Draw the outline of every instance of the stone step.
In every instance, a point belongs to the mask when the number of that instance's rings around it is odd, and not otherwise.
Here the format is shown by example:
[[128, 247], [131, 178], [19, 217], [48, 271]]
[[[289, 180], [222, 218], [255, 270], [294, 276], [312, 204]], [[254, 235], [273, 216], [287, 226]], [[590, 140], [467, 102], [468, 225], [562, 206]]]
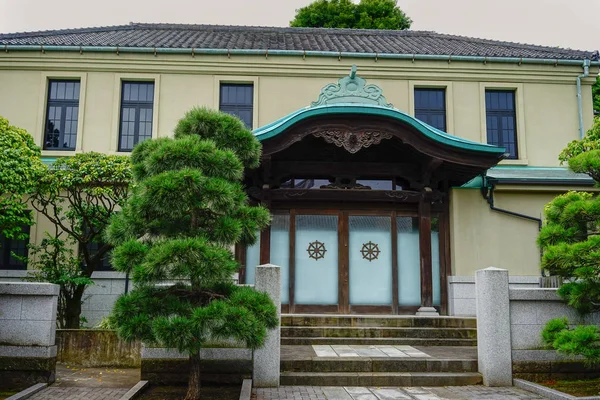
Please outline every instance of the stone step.
[[477, 346], [477, 339], [459, 338], [389, 338], [385, 337], [375, 338], [332, 337], [281, 337], [281, 345], [399, 345], [422, 346]]
[[289, 326], [305, 326], [322, 327], [326, 326], [347, 327], [420, 327], [443, 328], [476, 328], [476, 319], [465, 317], [447, 317], [443, 316], [435, 317], [403, 316], [396, 316], [338, 315], [287, 314], [283, 314], [281, 322], [282, 327]]
[[458, 386], [475, 385], [483, 383], [480, 373], [470, 372], [356, 372], [282, 372], [280, 376], [280, 385], [303, 386], [373, 386], [379, 387], [384, 386]]
[[413, 373], [422, 372], [478, 372], [477, 361], [472, 359], [438, 359], [416, 358], [380, 358], [370, 357], [350, 358], [319, 357], [317, 358], [311, 358], [287, 360], [281, 360], [280, 365], [281, 372], [306, 372], [335, 373], [342, 372], [363, 373], [370, 372], [374, 373], [401, 372], [409, 372]]
[[308, 338], [315, 337], [336, 338], [340, 337], [351, 338], [436, 338], [459, 339], [474, 339], [478, 336], [475, 328], [444, 328], [422, 327], [354, 327], [316, 326], [281, 326], [281, 336], [286, 338], [303, 337]]

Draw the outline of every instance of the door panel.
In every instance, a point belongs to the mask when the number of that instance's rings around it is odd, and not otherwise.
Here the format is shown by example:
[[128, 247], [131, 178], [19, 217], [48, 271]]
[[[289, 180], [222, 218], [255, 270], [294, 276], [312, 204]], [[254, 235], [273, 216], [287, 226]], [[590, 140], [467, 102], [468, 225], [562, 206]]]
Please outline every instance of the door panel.
[[412, 306], [421, 304], [420, 262], [420, 254], [418, 222], [416, 217], [397, 217], [397, 239], [398, 247], [397, 251], [398, 257], [398, 297], [400, 306]]
[[281, 280], [281, 300], [282, 304], [289, 304], [289, 268], [290, 246], [290, 215], [273, 215], [271, 225], [270, 263], [274, 265], [280, 266]]
[[[290, 227], [290, 215], [278, 215], [276, 214], [272, 216], [271, 229], [270, 263], [280, 267], [281, 279], [281, 300], [282, 304], [289, 304], [289, 285]], [[256, 266], [260, 265], [260, 235], [259, 233], [257, 241], [254, 245], [246, 247], [245, 265], [246, 263], [245, 274], [245, 284], [255, 284], [255, 270]]]
[[309, 305], [338, 305], [338, 215], [296, 215], [295, 270], [295, 303]]
[[350, 215], [348, 219], [349, 250], [349, 301], [351, 305], [392, 305], [392, 281], [391, 216], [354, 216]]

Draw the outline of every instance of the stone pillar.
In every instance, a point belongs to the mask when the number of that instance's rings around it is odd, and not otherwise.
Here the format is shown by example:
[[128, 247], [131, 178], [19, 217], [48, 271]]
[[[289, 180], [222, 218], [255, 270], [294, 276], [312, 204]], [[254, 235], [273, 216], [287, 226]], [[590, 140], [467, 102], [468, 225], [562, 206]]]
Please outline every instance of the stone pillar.
[[[269, 331], [263, 347], [254, 351], [253, 360], [253, 387], [279, 387], [280, 381], [280, 326]], [[255, 274], [255, 290], [267, 293], [272, 300], [276, 307], [279, 321], [281, 321], [280, 315], [281, 305], [281, 276], [280, 267], [269, 264], [256, 267]]]
[[509, 275], [507, 270], [492, 267], [476, 271], [475, 283], [476, 289], [477, 343], [479, 372], [483, 375], [483, 383], [487, 386], [512, 386], [512, 370], [511, 337], [509, 295]]
[[0, 282], [0, 356], [3, 364], [0, 368], [0, 388], [7, 389], [18, 389], [38, 383], [53, 383], [55, 379], [55, 370], [57, 350], [55, 343], [57, 304], [60, 287], [54, 284], [46, 283]]

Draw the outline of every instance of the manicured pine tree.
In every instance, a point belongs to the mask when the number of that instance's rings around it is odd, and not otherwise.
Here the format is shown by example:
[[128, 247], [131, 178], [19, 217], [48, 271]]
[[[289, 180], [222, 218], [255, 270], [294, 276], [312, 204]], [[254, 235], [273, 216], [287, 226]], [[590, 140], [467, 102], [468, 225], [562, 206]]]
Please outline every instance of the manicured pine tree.
[[230, 250], [236, 242], [253, 243], [259, 231], [269, 223], [270, 216], [266, 208], [250, 206], [241, 182], [245, 168], [255, 168], [259, 165], [261, 145], [239, 119], [227, 114], [202, 108], [195, 108], [188, 112], [175, 128], [175, 139], [165, 138], [146, 141], [135, 147], [131, 156], [134, 178], [131, 195], [121, 213], [113, 217], [107, 232], [107, 240], [114, 245], [113, 264], [118, 270], [130, 273], [135, 286], [131, 292], [119, 298], [114, 307], [112, 318], [120, 336], [127, 340], [141, 339], [146, 344], [175, 348], [189, 355], [191, 368], [186, 400], [200, 399], [200, 348], [209, 341], [230, 338], [236, 339], [250, 348], [262, 347], [268, 329], [278, 325], [276, 308], [267, 295], [232, 283], [232, 275], [239, 267]]
[[[545, 206], [545, 224], [538, 237], [538, 243], [543, 252], [542, 268], [551, 275], [563, 277], [564, 282], [557, 292], [567, 303], [582, 314], [600, 311], [600, 196], [596, 193], [572, 191], [558, 196]], [[568, 356], [584, 356], [586, 361], [596, 364], [600, 362], [600, 330], [598, 326], [592, 325], [572, 326], [573, 322], [563, 318], [548, 321], [542, 335], [545, 344]], [[582, 140], [574, 141], [568, 144], [558, 158], [563, 162], [567, 162], [572, 171], [589, 175], [599, 186], [600, 182], [600, 118], [596, 118], [593, 126]]]

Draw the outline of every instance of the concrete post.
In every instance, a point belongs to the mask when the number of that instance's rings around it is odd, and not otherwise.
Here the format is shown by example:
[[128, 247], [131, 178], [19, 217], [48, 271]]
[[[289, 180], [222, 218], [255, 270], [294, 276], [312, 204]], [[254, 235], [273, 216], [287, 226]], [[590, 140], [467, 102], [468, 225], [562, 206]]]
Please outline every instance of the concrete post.
[[[279, 387], [280, 383], [280, 325], [269, 331], [263, 347], [254, 351], [253, 364], [253, 387]], [[255, 290], [267, 293], [272, 300], [276, 307], [279, 321], [281, 321], [280, 313], [281, 307], [281, 276], [280, 267], [270, 264], [266, 264], [256, 267], [255, 273]]]
[[60, 287], [54, 284], [46, 283], [12, 282], [0, 282], [0, 357], [3, 361], [3, 367], [0, 373], [0, 389], [16, 389], [26, 387], [38, 383], [53, 383], [55, 379], [55, 370], [57, 350], [55, 343], [57, 304]]
[[509, 288], [509, 275], [507, 270], [492, 267], [478, 271], [475, 278], [476, 290], [477, 335], [478, 365], [479, 371], [483, 376], [483, 383], [487, 386], [512, 386], [511, 330], [510, 325]]

